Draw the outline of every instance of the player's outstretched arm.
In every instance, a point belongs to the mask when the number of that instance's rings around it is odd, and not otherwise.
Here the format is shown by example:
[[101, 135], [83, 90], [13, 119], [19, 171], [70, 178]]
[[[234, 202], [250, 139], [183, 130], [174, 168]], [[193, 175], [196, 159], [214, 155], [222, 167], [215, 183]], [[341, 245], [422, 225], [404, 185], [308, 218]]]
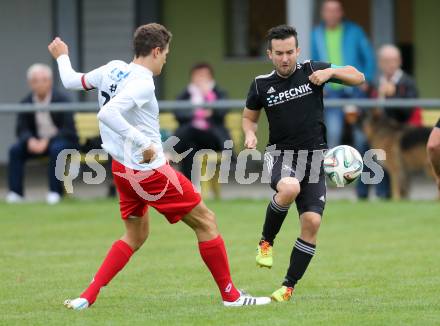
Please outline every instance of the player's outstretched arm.
[[84, 89], [83, 81], [82, 80], [84, 74], [77, 72], [72, 68], [69, 56], [68, 55], [68, 45], [57, 36], [48, 46], [49, 51], [53, 57], [57, 62], [61, 80], [65, 88], [69, 89], [82, 90]]
[[364, 74], [360, 72], [352, 66], [333, 66], [326, 69], [314, 71], [309, 77], [309, 80], [316, 85], [321, 85], [326, 82], [334, 82], [339, 83], [350, 86], [358, 86], [365, 82]]

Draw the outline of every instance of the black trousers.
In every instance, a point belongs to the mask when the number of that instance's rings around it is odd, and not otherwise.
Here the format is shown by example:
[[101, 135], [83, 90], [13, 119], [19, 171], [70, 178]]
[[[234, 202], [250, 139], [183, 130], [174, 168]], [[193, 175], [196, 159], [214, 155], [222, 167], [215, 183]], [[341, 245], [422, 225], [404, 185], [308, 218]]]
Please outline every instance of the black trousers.
[[187, 124], [180, 127], [176, 130], [175, 135], [179, 140], [175, 147], [176, 152], [180, 154], [192, 148], [192, 151], [181, 162], [181, 168], [182, 172], [187, 178], [191, 180], [191, 174], [194, 157], [198, 150], [209, 149], [216, 151], [222, 151], [224, 147], [224, 140], [214, 128], [210, 128], [205, 130], [194, 128], [191, 124]]
[[27, 149], [27, 141], [20, 141], [10, 147], [9, 151], [8, 176], [9, 190], [14, 192], [22, 196], [24, 195], [23, 187], [24, 171], [24, 167], [27, 160], [40, 157], [48, 156], [49, 158], [48, 172], [49, 190], [63, 195], [63, 187], [61, 182], [56, 178], [55, 173], [56, 162], [58, 154], [64, 149], [74, 149], [76, 148], [75, 144], [64, 138], [59, 137], [51, 140], [45, 153], [38, 155], [29, 153]]

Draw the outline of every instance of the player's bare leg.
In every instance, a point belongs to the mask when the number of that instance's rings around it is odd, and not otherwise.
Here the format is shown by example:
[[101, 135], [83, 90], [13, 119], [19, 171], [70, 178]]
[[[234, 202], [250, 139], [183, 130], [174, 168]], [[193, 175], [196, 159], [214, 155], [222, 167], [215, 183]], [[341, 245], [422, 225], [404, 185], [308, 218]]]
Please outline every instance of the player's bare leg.
[[124, 235], [120, 239], [128, 244], [133, 250], [133, 251], [137, 251], [144, 243], [147, 239], [149, 234], [149, 217], [148, 212], [142, 217], [130, 217], [126, 220], [124, 220], [126, 231]]
[[219, 233], [214, 212], [213, 212], [201, 201], [193, 210], [182, 219], [183, 222], [193, 229], [196, 235], [199, 242], [209, 241], [219, 236]]
[[128, 262], [133, 253], [139, 249], [147, 239], [149, 232], [149, 218], [148, 213], [141, 217], [130, 217], [124, 221], [126, 230], [123, 236], [113, 244], [97, 273], [88, 287], [80, 296], [81, 297], [71, 300], [66, 300], [64, 304], [68, 308], [76, 310], [81, 310], [87, 308], [95, 302], [101, 288], [107, 285]]
[[278, 204], [282, 206], [290, 206], [294, 202], [300, 191], [300, 183], [296, 178], [292, 177], [285, 177], [280, 180], [277, 185], [277, 189], [278, 191], [275, 197]]
[[274, 239], [279, 232], [287, 214], [291, 204], [294, 202], [300, 191], [300, 183], [295, 177], [283, 177], [277, 184], [277, 192], [273, 197], [266, 210], [266, 216], [263, 228], [261, 239], [257, 248], [257, 253], [256, 260], [257, 266], [271, 268], [273, 264], [273, 255], [272, 250]]
[[218, 286], [225, 306], [261, 305], [270, 303], [270, 298], [264, 297], [251, 297], [236, 289], [232, 281], [230, 274], [229, 264], [224, 242], [218, 230], [215, 215], [202, 201], [193, 210], [181, 220], [193, 229], [199, 242], [199, 250], [201, 256], [211, 273]]
[[301, 231], [300, 238], [309, 243], [316, 245], [317, 237], [318, 232], [321, 224], [321, 215], [314, 212], [306, 212], [302, 214], [301, 214], [300, 218], [301, 226]]

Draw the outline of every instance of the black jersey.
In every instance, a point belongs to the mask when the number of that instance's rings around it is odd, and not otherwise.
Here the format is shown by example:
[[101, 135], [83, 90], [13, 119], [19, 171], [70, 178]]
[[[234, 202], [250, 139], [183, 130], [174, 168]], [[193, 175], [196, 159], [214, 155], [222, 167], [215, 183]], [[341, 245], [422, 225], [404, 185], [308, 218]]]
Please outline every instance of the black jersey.
[[318, 86], [311, 83], [308, 78], [314, 71], [331, 67], [330, 63], [314, 61], [306, 61], [302, 64], [298, 63], [296, 69], [292, 75], [287, 78], [280, 77], [274, 70], [271, 74], [257, 76], [251, 84], [247, 98], [246, 107], [252, 110], [260, 110], [264, 107], [269, 123], [269, 145], [276, 145], [277, 149], [308, 150], [323, 149], [327, 148], [326, 139], [326, 129], [323, 116], [323, 89], [324, 85]]

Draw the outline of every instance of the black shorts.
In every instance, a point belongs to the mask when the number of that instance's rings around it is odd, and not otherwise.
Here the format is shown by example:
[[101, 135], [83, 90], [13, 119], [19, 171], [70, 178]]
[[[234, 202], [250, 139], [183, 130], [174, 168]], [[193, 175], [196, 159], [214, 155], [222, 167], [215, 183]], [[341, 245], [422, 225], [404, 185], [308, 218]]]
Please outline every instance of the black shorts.
[[271, 188], [277, 191], [276, 187], [279, 181], [285, 177], [294, 177], [300, 181], [300, 192], [295, 201], [299, 215], [305, 212], [314, 212], [323, 215], [326, 199], [326, 182], [323, 167], [323, 150], [312, 152], [302, 151], [298, 152], [288, 151], [283, 151], [281, 154], [272, 152], [266, 152], [264, 157], [270, 176], [271, 184]]

